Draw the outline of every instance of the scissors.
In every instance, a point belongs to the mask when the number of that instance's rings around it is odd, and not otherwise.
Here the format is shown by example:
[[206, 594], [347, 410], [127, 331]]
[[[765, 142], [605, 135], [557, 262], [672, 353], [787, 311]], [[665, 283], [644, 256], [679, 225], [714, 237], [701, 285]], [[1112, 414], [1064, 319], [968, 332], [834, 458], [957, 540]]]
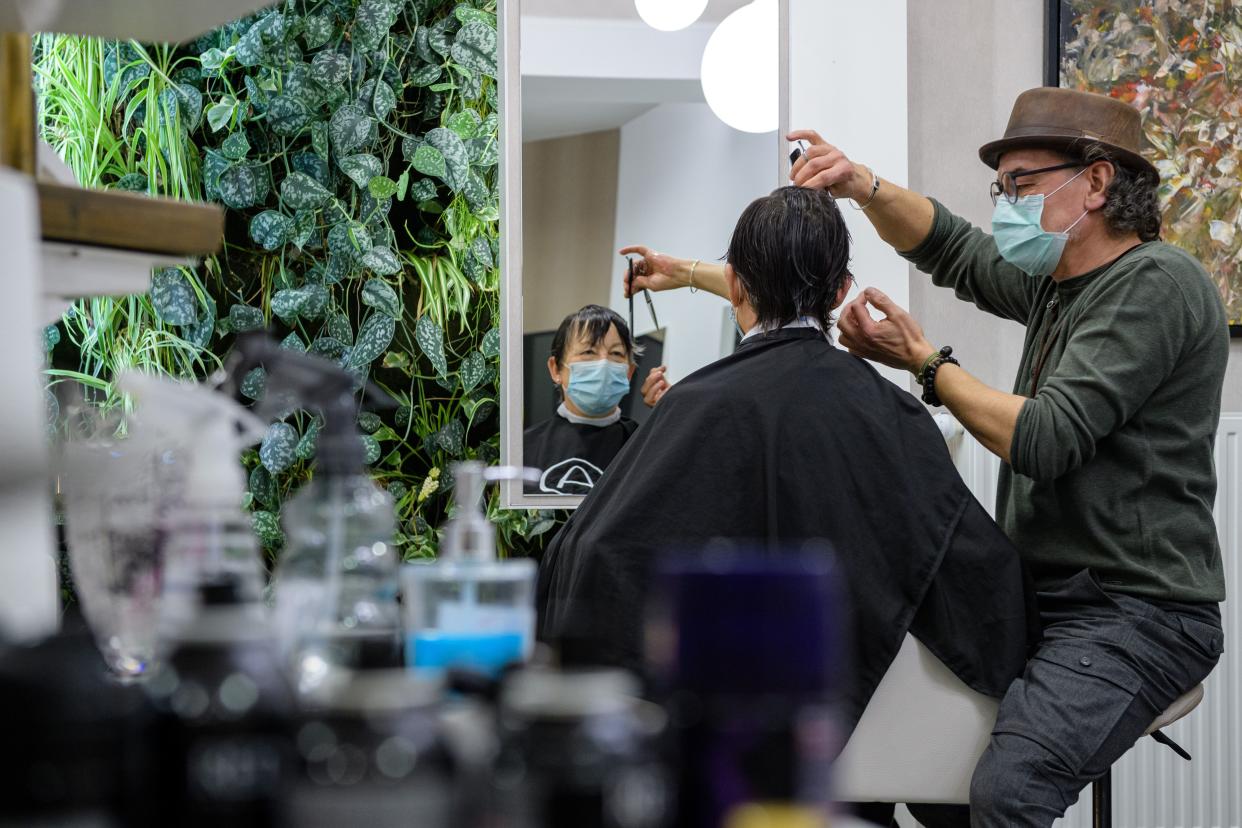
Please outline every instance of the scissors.
[[[634, 276], [634, 262], [632, 258], [627, 256], [628, 272], [627, 288], [629, 288], [629, 321], [631, 336], [635, 336], [634, 319], [634, 297], [632, 288]], [[653, 325], [656, 329], [660, 328], [652, 299], [650, 293], [647, 289], [643, 289], [643, 294], [651, 316]]]

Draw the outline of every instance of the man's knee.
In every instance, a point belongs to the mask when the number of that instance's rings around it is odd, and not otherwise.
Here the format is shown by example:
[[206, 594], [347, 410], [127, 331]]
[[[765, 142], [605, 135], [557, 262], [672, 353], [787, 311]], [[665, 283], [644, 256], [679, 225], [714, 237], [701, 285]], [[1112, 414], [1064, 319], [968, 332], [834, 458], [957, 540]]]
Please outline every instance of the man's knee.
[[972, 777], [970, 795], [972, 822], [973, 826], [1050, 825], [1053, 819], [1062, 814], [1067, 806], [1061, 787], [1054, 781], [1058, 776], [1059, 759], [1033, 741], [1017, 735], [994, 735], [988, 749], [981, 758]]
[[979, 814], [1001, 815], [1016, 802], [1024, 781], [1020, 760], [1011, 753], [996, 749], [996, 737], [992, 744], [980, 759], [972, 776], [970, 788], [970, 803], [972, 811]]

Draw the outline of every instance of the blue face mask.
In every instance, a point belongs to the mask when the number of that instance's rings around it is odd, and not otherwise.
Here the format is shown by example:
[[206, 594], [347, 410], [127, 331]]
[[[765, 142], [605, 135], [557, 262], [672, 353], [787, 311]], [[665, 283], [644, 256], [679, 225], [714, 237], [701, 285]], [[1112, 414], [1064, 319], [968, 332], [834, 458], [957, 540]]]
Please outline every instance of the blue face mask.
[[602, 416], [610, 413], [630, 390], [629, 365], [604, 359], [587, 362], [576, 362], [570, 364], [570, 378], [566, 391], [568, 398], [588, 416]]
[[1087, 214], [1086, 210], [1076, 221], [1063, 231], [1053, 233], [1042, 228], [1042, 214], [1045, 201], [1086, 171], [1084, 169], [1047, 195], [1040, 194], [1020, 197], [1014, 204], [1001, 196], [995, 206], [992, 221], [992, 230], [999, 252], [1004, 259], [1033, 277], [1049, 275], [1056, 269], [1071, 231]]

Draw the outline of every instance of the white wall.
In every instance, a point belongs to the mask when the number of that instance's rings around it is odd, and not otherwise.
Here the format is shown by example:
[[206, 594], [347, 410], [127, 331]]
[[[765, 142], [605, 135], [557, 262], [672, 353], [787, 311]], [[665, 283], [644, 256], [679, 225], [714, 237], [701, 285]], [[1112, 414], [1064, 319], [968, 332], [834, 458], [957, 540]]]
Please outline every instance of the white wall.
[[[721, 123], [705, 104], [663, 104], [621, 127], [615, 250], [630, 244], [643, 244], [670, 255], [714, 261], [725, 253], [736, 220], [750, 201], [771, 191], [776, 186], [772, 157], [775, 134], [756, 135], [739, 132]], [[727, 302], [702, 292], [694, 294], [686, 290], [652, 294], [659, 323], [667, 330], [664, 359], [674, 382], [722, 356], [720, 344], [725, 333]], [[611, 305], [625, 316], [629, 308], [623, 296], [624, 260], [617, 256]], [[655, 328], [641, 295], [635, 300], [635, 326], [639, 335]]]
[[[789, 92], [787, 122], [788, 129], [813, 129], [856, 161], [866, 164], [886, 179], [905, 187], [908, 174], [906, 0], [868, 0], [864, 3], [841, 0], [789, 0]], [[903, 307], [909, 307], [909, 277], [907, 263], [880, 240], [864, 214], [839, 201], [853, 238], [853, 272], [861, 286], [877, 287]], [[904, 387], [909, 387], [909, 374], [884, 367], [881, 372]], [[929, 7], [937, 4], [920, 0]]]

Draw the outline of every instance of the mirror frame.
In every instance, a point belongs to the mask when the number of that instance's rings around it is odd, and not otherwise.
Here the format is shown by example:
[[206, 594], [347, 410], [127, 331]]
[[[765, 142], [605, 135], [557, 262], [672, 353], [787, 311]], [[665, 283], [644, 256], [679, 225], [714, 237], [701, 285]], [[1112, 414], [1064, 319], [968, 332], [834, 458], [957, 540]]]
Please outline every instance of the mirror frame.
[[[500, 351], [500, 464], [508, 466], [523, 466], [524, 402], [523, 366], [524, 303], [522, 267], [523, 255], [521, 40], [521, 0], [498, 0], [498, 56], [502, 70], [500, 80], [500, 131], [502, 143], [499, 163], [500, 193], [501, 346]], [[774, 188], [787, 182], [789, 166], [784, 135], [788, 127], [790, 73], [789, 68], [789, 0], [779, 0], [778, 39], [779, 125], [773, 145], [776, 170]], [[541, 495], [525, 494], [520, 479], [501, 482], [501, 508], [571, 510], [579, 507], [585, 496]]]

